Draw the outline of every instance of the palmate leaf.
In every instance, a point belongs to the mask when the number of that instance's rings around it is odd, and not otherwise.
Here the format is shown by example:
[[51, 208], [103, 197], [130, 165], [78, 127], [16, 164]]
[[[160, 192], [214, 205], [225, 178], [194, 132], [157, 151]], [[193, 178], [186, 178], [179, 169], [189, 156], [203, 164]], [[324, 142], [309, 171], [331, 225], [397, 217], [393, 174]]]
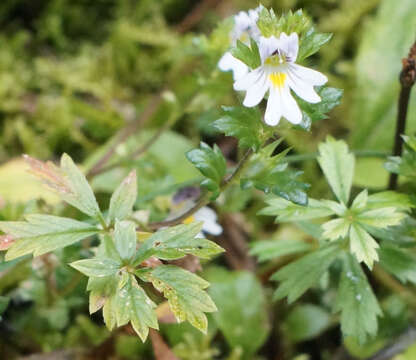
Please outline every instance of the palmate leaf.
[[168, 300], [170, 307], [176, 318], [180, 322], [187, 320], [195, 327], [206, 334], [208, 322], [205, 313], [217, 311], [215, 304], [204, 290], [210, 284], [196, 275], [188, 271], [173, 265], [161, 265], [152, 270], [139, 275], [143, 280], [151, 282], [156, 289], [164, 294]]
[[142, 288], [138, 284], [134, 276], [130, 274], [125, 273], [119, 283], [115, 296], [111, 301], [112, 311], [115, 315], [117, 326], [122, 326], [130, 322], [133, 328], [143, 342], [147, 339], [149, 328], [158, 329], [158, 323], [156, 314], [154, 310], [156, 306], [150, 299]]
[[378, 325], [377, 319], [382, 313], [376, 298], [372, 291], [365, 275], [359, 264], [353, 256], [349, 254], [345, 254], [341, 279], [334, 308], [335, 311], [341, 311], [341, 328], [344, 336], [350, 336], [356, 338], [360, 343], [364, 343], [368, 336], [374, 336], [377, 332]]
[[229, 107], [223, 107], [223, 113], [222, 117], [214, 122], [213, 126], [228, 136], [233, 136], [237, 138], [239, 142], [239, 146], [245, 148], [251, 148], [255, 151], [258, 151], [262, 143], [262, 137], [265, 130], [265, 127], [262, 120], [262, 115], [257, 107], [249, 108], [241, 106]]
[[78, 168], [67, 154], [63, 154], [61, 158], [60, 167], [58, 168], [52, 162], [45, 163], [27, 156], [25, 158], [31, 168], [31, 172], [42, 180], [48, 187], [59, 195], [64, 201], [77, 208], [84, 213], [92, 217], [97, 218], [101, 216], [100, 210], [92, 190], [83, 173]]
[[319, 146], [319, 151], [320, 155], [318, 159], [319, 164], [323, 172], [335, 195], [343, 204], [347, 205], [350, 195], [351, 186], [354, 173], [354, 169], [355, 159], [353, 155], [349, 153], [347, 144], [341, 140], [337, 141], [330, 137], [328, 137], [325, 143], [321, 143]]
[[114, 192], [110, 200], [109, 211], [108, 218], [110, 223], [113, 223], [116, 219], [123, 220], [132, 213], [133, 207], [137, 197], [137, 181], [136, 172], [132, 171], [122, 182], [118, 188]]
[[354, 254], [358, 262], [363, 262], [370, 268], [368, 269], [372, 269], [374, 261], [378, 261], [378, 254], [376, 250], [379, 246], [373, 237], [361, 226], [355, 223], [352, 223], [350, 231], [350, 250], [352, 254]]
[[281, 299], [287, 296], [288, 298], [288, 302], [291, 303], [298, 299], [300, 296], [310, 288], [315, 285], [337, 257], [341, 251], [338, 243], [332, 243], [323, 246], [319, 249], [295, 261], [284, 267], [273, 275], [272, 280], [280, 281], [280, 284], [274, 295], [275, 299]]
[[70, 265], [85, 275], [89, 277], [104, 277], [114, 275], [121, 269], [122, 263], [112, 259], [108, 258], [104, 258], [96, 257], [96, 258], [80, 260], [71, 263]]
[[183, 224], [160, 230], [155, 233], [142, 244], [136, 254], [133, 262], [134, 266], [139, 264], [151, 256], [155, 256], [161, 259], [168, 260], [177, 259], [189, 254], [208, 259], [215, 255], [224, 251], [222, 248], [213, 242], [208, 240], [196, 237], [201, 230], [202, 226], [202, 222], [194, 222], [190, 224]]
[[7, 222], [0, 222], [0, 229], [11, 236], [16, 239], [15, 243], [10, 247], [5, 256], [6, 260], [11, 260], [24, 255], [32, 253], [36, 256], [67, 246], [99, 232], [100, 230], [92, 225], [71, 219], [48, 215], [33, 214], [25, 217], [27, 221]]
[[257, 241], [252, 243], [251, 247], [250, 254], [258, 257], [258, 262], [263, 262], [280, 257], [299, 253], [307, 251], [312, 249], [312, 245], [308, 243], [298, 240], [289, 240], [283, 239], [281, 240], [271, 240]]
[[330, 216], [334, 213], [326, 204], [320, 201], [313, 199], [308, 199], [308, 206], [302, 206], [291, 202], [281, 198], [268, 198], [265, 202], [269, 205], [261, 210], [258, 214], [264, 215], [268, 215], [277, 216], [276, 219], [277, 222], [281, 222], [300, 221]]

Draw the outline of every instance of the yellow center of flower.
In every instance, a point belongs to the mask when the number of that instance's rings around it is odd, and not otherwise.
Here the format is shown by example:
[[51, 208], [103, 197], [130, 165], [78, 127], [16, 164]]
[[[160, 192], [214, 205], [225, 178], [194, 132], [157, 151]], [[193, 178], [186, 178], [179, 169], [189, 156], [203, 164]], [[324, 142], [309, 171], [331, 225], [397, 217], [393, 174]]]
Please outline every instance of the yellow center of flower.
[[277, 87], [281, 88], [283, 87], [287, 76], [285, 73], [281, 72], [276, 72], [278, 73], [273, 73], [269, 75], [269, 78], [274, 86]]
[[276, 54], [269, 57], [265, 60], [265, 64], [268, 65], [274, 66], [278, 66], [283, 64], [286, 63], [286, 59], [284, 55], [283, 55]]
[[183, 224], [189, 224], [195, 221], [195, 218], [192, 216], [191, 216], [187, 218], [183, 221]]

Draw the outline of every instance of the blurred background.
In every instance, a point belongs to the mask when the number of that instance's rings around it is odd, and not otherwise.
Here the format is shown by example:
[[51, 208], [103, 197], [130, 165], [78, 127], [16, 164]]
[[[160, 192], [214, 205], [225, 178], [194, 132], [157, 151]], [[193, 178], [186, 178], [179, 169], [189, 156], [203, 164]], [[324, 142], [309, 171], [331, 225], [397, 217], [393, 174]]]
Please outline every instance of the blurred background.
[[[15, 220], [34, 210], [60, 214], [74, 211], [65, 208], [27, 173], [21, 154], [25, 153], [43, 160], [56, 160], [66, 151], [89, 173], [94, 188], [103, 202], [132, 166], [138, 169], [139, 193], [138, 209], [152, 210], [155, 218], [166, 216], [170, 196], [180, 187], [194, 184], [197, 174], [184, 157], [184, 152], [197, 145], [200, 140], [218, 144], [231, 163], [235, 160], [238, 152], [235, 141], [220, 135], [209, 125], [220, 116], [220, 106], [239, 103], [239, 95], [232, 91], [232, 74], [220, 72], [215, 66], [229, 44], [230, 21], [223, 20], [239, 11], [257, 7], [259, 1], [247, 0], [1, 0], [0, 5], [0, 220]], [[276, 13], [303, 8], [312, 18], [321, 32], [333, 32], [333, 38], [320, 52], [308, 59], [308, 64], [329, 76], [329, 85], [344, 89], [342, 104], [335, 109], [329, 118], [312, 125], [311, 133], [282, 126], [281, 133], [294, 155], [313, 154], [327, 134], [346, 139], [353, 150], [373, 151], [375, 156], [358, 159], [355, 185], [375, 189], [386, 187], [388, 175], [383, 166], [383, 158], [392, 148], [401, 63], [416, 35], [416, 0], [263, 0], [262, 5], [273, 7]], [[103, 325], [99, 314], [89, 317], [85, 281], [67, 266], [59, 265], [71, 261], [83, 249], [72, 245], [50, 258], [0, 263], [0, 309], [4, 311], [0, 325], [0, 358], [7, 360], [36, 353], [60, 351], [53, 359], [66, 359], [73, 349], [89, 349], [88, 359], [153, 359], [151, 342], [143, 344], [128, 331], [110, 335]], [[268, 291], [248, 273], [235, 273], [230, 270], [249, 269], [253, 264], [246, 254], [240, 254], [239, 262], [228, 259], [227, 270], [207, 269], [208, 280], [228, 279], [236, 288], [247, 287], [251, 296], [242, 299], [233, 293], [228, 296], [235, 308], [216, 299], [215, 292], [230, 291], [218, 285], [211, 290], [219, 308], [229, 309], [224, 314], [226, 325], [217, 319], [207, 337], [200, 336], [187, 325], [162, 325], [162, 333], [181, 359], [269, 359], [275, 345], [286, 350], [275, 359], [293, 358], [304, 351], [315, 359], [331, 359], [330, 352], [339, 345], [338, 331], [331, 330], [331, 315], [321, 309], [310, 308], [288, 320], [276, 308], [272, 320], [264, 311]], [[228, 199], [219, 205], [223, 225], [250, 219], [242, 227], [252, 240], [290, 234], [295, 230], [289, 227], [278, 229], [253, 216], [263, 205], [253, 194], [234, 196], [231, 190]], [[305, 182], [313, 184], [310, 194], [318, 197], [329, 192], [314, 161], [305, 161], [302, 165]], [[129, 135], [116, 150], [111, 161], [121, 162], [122, 166], [108, 171], [94, 171], [97, 161], [117, 137], [126, 135], [126, 127]], [[160, 136], [145, 155], [137, 159], [127, 157], [160, 130]], [[313, 316], [312, 324], [319, 324], [302, 337], [296, 317], [304, 319], [305, 314]], [[416, 96], [412, 96], [409, 112], [407, 132], [416, 130]], [[249, 309], [248, 319], [238, 334], [235, 330], [243, 315], [235, 316], [239, 306]]]

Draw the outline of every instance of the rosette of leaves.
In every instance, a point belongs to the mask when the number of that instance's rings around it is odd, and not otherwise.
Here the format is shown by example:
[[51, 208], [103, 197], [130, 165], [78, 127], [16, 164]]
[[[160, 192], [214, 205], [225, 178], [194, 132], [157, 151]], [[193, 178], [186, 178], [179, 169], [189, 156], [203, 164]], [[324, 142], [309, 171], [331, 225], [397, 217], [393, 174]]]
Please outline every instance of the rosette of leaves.
[[137, 184], [135, 171], [131, 172], [112, 195], [106, 217], [101, 211], [93, 192], [85, 177], [67, 154], [63, 154], [60, 167], [27, 157], [32, 172], [43, 180], [46, 185], [60, 195], [62, 199], [87, 215], [88, 219], [81, 221], [56, 216], [37, 214], [26, 216], [25, 221], [0, 222], [0, 229], [13, 239], [5, 257], [8, 261], [30, 253], [36, 256], [70, 245], [87, 238], [98, 235], [100, 242], [98, 247], [92, 249], [93, 257], [72, 262], [70, 265], [88, 277], [87, 289], [90, 293], [90, 313], [102, 310], [105, 323], [110, 330], [117, 326], [122, 326], [130, 322], [137, 334], [145, 342], [150, 328], [158, 329], [158, 324], [154, 301], [150, 299], [143, 286], [145, 282], [151, 283], [168, 301], [172, 310], [178, 321], [188, 321], [201, 331], [206, 332], [207, 324], [205, 313], [216, 311], [216, 306], [205, 291], [209, 283], [197, 276], [181, 268], [156, 261], [159, 266], [154, 267], [155, 262], [148, 259], [173, 260], [189, 254], [208, 259], [224, 250], [209, 239], [196, 238], [201, 229], [201, 223], [194, 223], [166, 228], [144, 237], [142, 241], [131, 218], [137, 195]]
[[[339, 282], [337, 299], [333, 311], [341, 311], [341, 327], [344, 335], [355, 337], [361, 342], [365, 342], [368, 336], [374, 336], [377, 331], [377, 316], [382, 314], [376, 298], [360, 265], [363, 262], [371, 271], [375, 261], [380, 261], [382, 266], [403, 281], [413, 281], [416, 274], [413, 257], [400, 248], [399, 243], [391, 240], [398, 232], [397, 228], [403, 223], [412, 205], [408, 196], [391, 191], [385, 191], [369, 195], [366, 189], [362, 191], [352, 200], [351, 191], [355, 160], [344, 141], [337, 141], [329, 136], [325, 142], [320, 144], [318, 162], [337, 200], [318, 200], [310, 198], [306, 206], [298, 205], [281, 198], [271, 198], [267, 200], [268, 206], [260, 212], [264, 215], [274, 215], [277, 222], [292, 222], [312, 225], [311, 220], [322, 219], [319, 231], [314, 232], [318, 237], [318, 248], [308, 253], [273, 274], [272, 279], [281, 282], [274, 296], [278, 299], [288, 296], [289, 303], [295, 301], [310, 288], [317, 284], [320, 279], [337, 259], [342, 263], [343, 270]], [[257, 255], [262, 256], [262, 250], [256, 249]], [[265, 249], [271, 248], [262, 244]]]

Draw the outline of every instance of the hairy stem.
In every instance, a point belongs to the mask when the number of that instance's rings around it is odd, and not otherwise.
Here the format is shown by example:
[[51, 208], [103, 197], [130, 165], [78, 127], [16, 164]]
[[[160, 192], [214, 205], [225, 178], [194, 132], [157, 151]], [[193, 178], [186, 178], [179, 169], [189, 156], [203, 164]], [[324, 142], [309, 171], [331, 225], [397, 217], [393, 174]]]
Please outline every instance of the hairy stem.
[[[411, 48], [408, 57], [402, 60], [403, 66], [400, 75], [400, 82], [401, 86], [398, 104], [398, 110], [396, 124], [396, 128], [393, 151], [393, 156], [401, 156], [402, 152], [403, 140], [402, 135], [405, 131], [409, 100], [412, 86], [414, 85], [416, 77], [416, 41]], [[388, 188], [391, 190], [395, 190], [397, 188], [398, 174], [392, 173], [390, 176]]]
[[[204, 193], [198, 200], [193, 207], [192, 207], [184, 213], [174, 219], [157, 222], [152, 223], [148, 224], [148, 228], [153, 230], [168, 226], [173, 226], [179, 224], [189, 217], [193, 215], [197, 211], [208, 204], [209, 204], [210, 200], [210, 193]], [[234, 170], [230, 175], [223, 180], [220, 187], [220, 191], [224, 191], [234, 180], [238, 178], [248, 163], [248, 161], [253, 153], [253, 152], [250, 148], [243, 156]]]

